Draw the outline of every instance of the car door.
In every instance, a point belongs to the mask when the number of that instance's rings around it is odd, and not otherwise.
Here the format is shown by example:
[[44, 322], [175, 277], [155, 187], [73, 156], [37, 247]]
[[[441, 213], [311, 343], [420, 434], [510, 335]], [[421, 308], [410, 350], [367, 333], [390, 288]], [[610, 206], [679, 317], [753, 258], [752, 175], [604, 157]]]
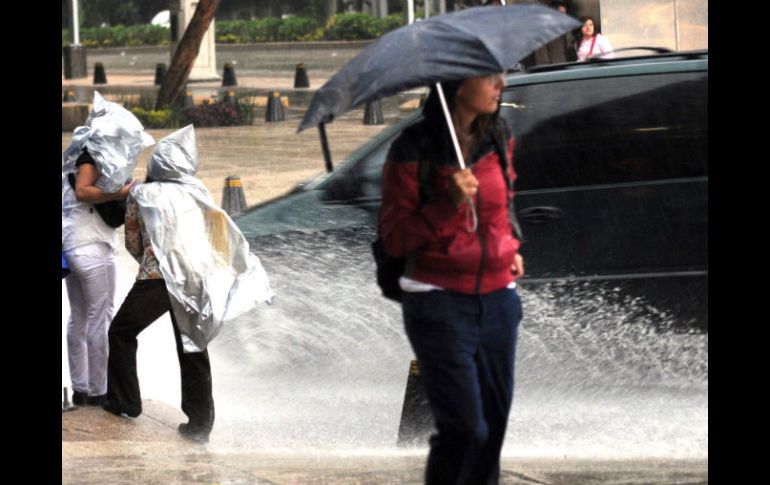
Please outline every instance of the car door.
[[547, 77], [532, 75], [532, 83], [509, 86], [503, 94], [503, 115], [509, 121], [517, 139], [514, 162], [518, 174], [516, 206], [524, 237], [522, 252], [527, 259], [527, 272], [533, 281], [565, 278], [575, 280], [638, 280], [636, 284], [648, 284], [660, 289], [677, 280], [691, 292], [694, 284], [700, 285], [696, 305], [707, 304], [707, 103], [708, 71], [657, 72], [597, 76], [546, 82]]

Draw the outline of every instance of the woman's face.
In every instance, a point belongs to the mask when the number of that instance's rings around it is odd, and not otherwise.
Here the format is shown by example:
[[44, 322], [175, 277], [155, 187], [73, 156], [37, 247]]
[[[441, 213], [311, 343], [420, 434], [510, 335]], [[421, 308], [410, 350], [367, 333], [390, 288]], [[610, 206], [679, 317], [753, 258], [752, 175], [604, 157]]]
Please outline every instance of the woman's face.
[[593, 20], [589, 19], [587, 19], [584, 23], [581, 29], [582, 32], [584, 36], [589, 37], [593, 36], [594, 32], [594, 25]]
[[504, 80], [502, 72], [496, 74], [474, 77], [465, 79], [461, 84], [455, 96], [455, 104], [457, 109], [461, 109], [476, 115], [483, 114], [492, 114], [497, 110], [500, 99], [501, 92], [504, 86]]

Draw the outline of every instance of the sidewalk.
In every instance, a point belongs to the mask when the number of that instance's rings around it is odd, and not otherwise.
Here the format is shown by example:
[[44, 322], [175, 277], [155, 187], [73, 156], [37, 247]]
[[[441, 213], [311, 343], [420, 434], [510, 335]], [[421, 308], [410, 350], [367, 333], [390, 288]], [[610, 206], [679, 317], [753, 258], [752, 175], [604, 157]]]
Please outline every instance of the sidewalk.
[[[237, 86], [231, 87], [223, 87], [221, 79], [208, 81], [195, 81], [187, 83], [188, 88], [198, 90], [210, 90], [217, 91], [226, 89], [245, 90], [256, 89], [269, 90], [278, 89], [282, 91], [295, 91], [294, 84], [294, 74], [286, 75], [241, 74], [236, 71]], [[84, 87], [93, 88], [101, 91], [117, 89], [126, 90], [139, 89], [152, 89], [156, 90], [160, 87], [154, 85], [155, 74], [133, 74], [117, 73], [113, 74], [106, 71], [107, 84], [95, 85], [93, 81], [93, 74], [83, 78], [73, 79], [65, 79], [62, 74], [62, 91], [74, 87]], [[313, 76], [308, 75], [310, 87], [306, 88], [296, 88], [297, 92], [315, 91], [327, 81], [329, 76], [322, 73], [317, 73]]]
[[[161, 402], [144, 400], [144, 414], [133, 420], [113, 416], [97, 407], [87, 406], [62, 414], [62, 484], [82, 485], [111, 483], [150, 484], [257, 484], [290, 485], [335, 484], [347, 485], [422, 484], [427, 448], [409, 449], [395, 448], [330, 451], [276, 450], [261, 449], [232, 451], [214, 441], [204, 446], [182, 440], [176, 431], [177, 424], [183, 421], [181, 412]], [[504, 456], [502, 460], [501, 485], [596, 485], [635, 484], [664, 485], [671, 484], [704, 485], [708, 483], [708, 463], [704, 460], [584, 460], [544, 459]]]

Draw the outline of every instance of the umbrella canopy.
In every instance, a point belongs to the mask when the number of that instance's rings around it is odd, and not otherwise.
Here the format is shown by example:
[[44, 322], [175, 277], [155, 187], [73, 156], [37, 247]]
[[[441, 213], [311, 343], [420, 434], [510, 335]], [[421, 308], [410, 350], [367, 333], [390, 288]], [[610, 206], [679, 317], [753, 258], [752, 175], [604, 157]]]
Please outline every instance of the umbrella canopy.
[[579, 21], [554, 9], [538, 5], [516, 5], [504, 7], [476, 7], [433, 17], [408, 25], [386, 34], [351, 60], [316, 92], [298, 130], [333, 121], [335, 116], [363, 103], [415, 87], [504, 71], [550, 40], [580, 26]]

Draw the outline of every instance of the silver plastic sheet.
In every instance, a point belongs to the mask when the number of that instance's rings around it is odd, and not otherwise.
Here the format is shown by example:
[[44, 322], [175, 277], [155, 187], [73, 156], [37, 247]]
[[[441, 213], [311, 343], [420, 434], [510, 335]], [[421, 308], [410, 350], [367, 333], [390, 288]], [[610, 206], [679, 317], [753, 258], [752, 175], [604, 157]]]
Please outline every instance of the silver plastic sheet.
[[95, 185], [107, 193], [116, 192], [129, 180], [136, 165], [139, 153], [145, 148], [154, 144], [154, 138], [146, 133], [140, 121], [129, 111], [118, 104], [106, 100], [95, 90], [92, 110], [83, 126], [74, 129], [71, 143], [63, 154], [62, 173], [76, 172], [75, 162], [85, 146], [94, 160], [101, 174]]
[[154, 183], [136, 184], [131, 191], [132, 196], [136, 199], [169, 293], [182, 338], [185, 353], [204, 350], [221, 329], [222, 325], [263, 302], [271, 302], [274, 296], [268, 277], [257, 256], [251, 253], [248, 242], [227, 214], [215, 204], [205, 186], [194, 175], [197, 170], [198, 160], [193, 125], [188, 125], [159, 141], [148, 163], [148, 175]]

